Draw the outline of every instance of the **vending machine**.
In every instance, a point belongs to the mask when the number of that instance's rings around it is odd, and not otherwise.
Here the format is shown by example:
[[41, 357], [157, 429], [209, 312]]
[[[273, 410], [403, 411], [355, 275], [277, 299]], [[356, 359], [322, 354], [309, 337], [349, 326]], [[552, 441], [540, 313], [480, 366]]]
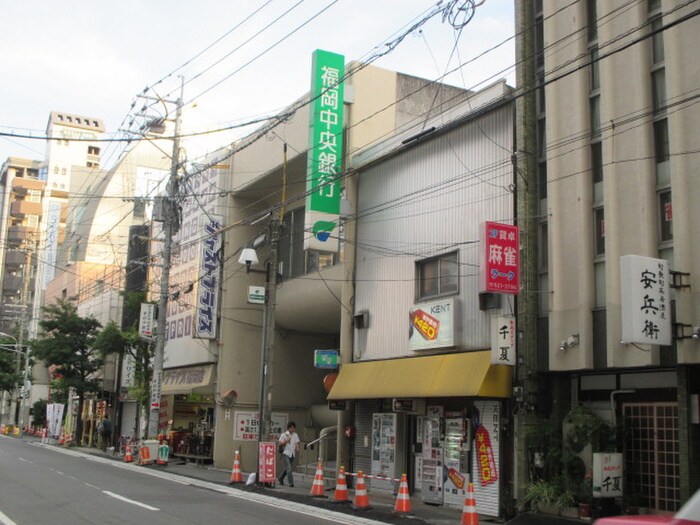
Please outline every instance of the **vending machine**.
[[422, 418], [421, 425], [423, 431], [422, 450], [422, 470], [421, 475], [422, 491], [422, 498], [425, 503], [438, 504], [443, 504], [443, 460], [442, 431], [441, 426], [443, 421], [441, 407], [428, 407], [427, 415]]
[[460, 414], [448, 414], [445, 420], [445, 436], [443, 445], [444, 467], [444, 481], [443, 485], [444, 505], [455, 508], [463, 508], [469, 481], [469, 453], [470, 449], [469, 420]]

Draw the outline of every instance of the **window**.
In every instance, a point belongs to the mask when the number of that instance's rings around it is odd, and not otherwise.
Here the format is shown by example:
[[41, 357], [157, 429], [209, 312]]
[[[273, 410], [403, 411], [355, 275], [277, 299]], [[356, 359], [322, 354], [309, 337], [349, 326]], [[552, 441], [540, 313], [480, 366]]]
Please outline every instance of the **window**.
[[589, 100], [590, 112], [590, 120], [591, 134], [594, 138], [600, 136], [600, 98], [597, 94], [596, 96], [592, 96]]
[[597, 28], [597, 11], [596, 0], [588, 0], [586, 4], [587, 16], [587, 31], [588, 41], [591, 42], [596, 41], [598, 37]]
[[27, 215], [27, 226], [34, 228], [38, 227], [39, 221], [39, 216], [35, 215]]
[[59, 172], [59, 168], [56, 166], [54, 166], [53, 171], [54, 174], [58, 174]]
[[660, 226], [659, 230], [661, 242], [673, 240], [673, 225], [672, 220], [673, 220], [671, 190], [666, 190], [659, 192], [659, 222]]
[[26, 198], [27, 202], [32, 202], [37, 203], [41, 202], [42, 192], [39, 190], [28, 190], [27, 192], [27, 196]]
[[599, 52], [597, 47], [593, 47], [590, 51], [590, 88], [591, 92], [599, 90], [600, 86], [600, 72], [598, 56], [599, 58]]
[[669, 148], [669, 140], [667, 123], [666, 119], [655, 121], [653, 127], [654, 136], [655, 158], [657, 164], [660, 164], [669, 160], [670, 153]]
[[604, 198], [603, 173], [603, 165], [602, 142], [598, 141], [592, 143], [590, 148], [591, 154], [591, 166], [593, 189], [593, 202], [596, 203], [602, 204]]
[[425, 260], [416, 263], [417, 283], [417, 289], [416, 298], [420, 299], [458, 293], [459, 289], [459, 271], [458, 252], [453, 252], [448, 254]]
[[595, 231], [594, 250], [594, 254], [596, 257], [605, 255], [605, 231], [604, 208], [596, 208], [594, 211], [594, 227]]
[[92, 146], [88, 146], [88, 154], [93, 155], [98, 155], [100, 154], [100, 150], [98, 147]]
[[664, 68], [652, 71], [652, 98], [653, 108], [655, 113], [665, 111], [666, 101], [665, 72]]

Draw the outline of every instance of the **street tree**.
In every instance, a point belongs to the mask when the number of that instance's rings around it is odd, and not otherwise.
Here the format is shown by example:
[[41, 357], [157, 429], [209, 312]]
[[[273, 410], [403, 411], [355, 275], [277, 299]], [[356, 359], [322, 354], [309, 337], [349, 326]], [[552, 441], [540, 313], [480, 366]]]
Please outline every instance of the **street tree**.
[[76, 306], [70, 300], [57, 300], [54, 304], [43, 307], [44, 317], [39, 324], [43, 332], [43, 338], [31, 341], [32, 354], [54, 372], [61, 379], [53, 384], [64, 390], [65, 396], [73, 388], [78, 399], [78, 408], [76, 424], [76, 436], [82, 436], [82, 413], [86, 394], [101, 391], [101, 381], [97, 373], [105, 363], [101, 353], [93, 346], [101, 325], [94, 317], [82, 317], [78, 315]]
[[11, 393], [20, 379], [16, 366], [16, 359], [17, 355], [10, 350], [4, 352], [1, 347], [5, 347], [7, 349], [14, 348], [14, 341], [10, 339], [0, 339], [0, 393], [5, 392]]
[[[126, 378], [128, 386], [130, 399], [135, 399], [137, 403], [137, 414], [134, 424], [137, 435], [141, 435], [140, 428], [141, 419], [138, 415], [144, 408], [149, 406], [154, 349], [153, 344], [148, 340], [141, 337], [138, 332], [141, 304], [146, 303], [146, 291], [123, 291], [122, 295], [123, 299], [122, 326], [121, 330], [115, 322], [110, 322], [99, 335], [95, 345], [104, 356], [117, 354], [120, 358], [120, 362], [125, 362], [129, 363], [130, 376]], [[124, 382], [120, 379], [120, 385]]]

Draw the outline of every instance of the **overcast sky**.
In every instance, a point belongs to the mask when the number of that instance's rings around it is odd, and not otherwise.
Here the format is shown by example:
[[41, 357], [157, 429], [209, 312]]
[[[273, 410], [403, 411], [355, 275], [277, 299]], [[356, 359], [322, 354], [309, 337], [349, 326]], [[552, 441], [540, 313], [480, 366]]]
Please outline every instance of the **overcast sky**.
[[[317, 47], [345, 55], [347, 61], [368, 59], [430, 12], [438, 0], [194, 0], [47, 1], [5, 1], [0, 9], [0, 133], [44, 135], [50, 110], [102, 118], [109, 134], [117, 132], [137, 95], [150, 85], [158, 95], [176, 98], [181, 74], [185, 79], [186, 123], [196, 130], [222, 127], [277, 112], [309, 90], [311, 53]], [[513, 2], [509, 0], [486, 0], [460, 32], [439, 14], [406, 36], [393, 51], [373, 62], [378, 66], [434, 80], [463, 64], [468, 64], [445, 79], [451, 84], [477, 90], [502, 77], [514, 84]], [[10, 155], [43, 160], [46, 144], [42, 141], [0, 137], [0, 164]], [[196, 145], [198, 154], [231, 141], [233, 135], [216, 134]]]

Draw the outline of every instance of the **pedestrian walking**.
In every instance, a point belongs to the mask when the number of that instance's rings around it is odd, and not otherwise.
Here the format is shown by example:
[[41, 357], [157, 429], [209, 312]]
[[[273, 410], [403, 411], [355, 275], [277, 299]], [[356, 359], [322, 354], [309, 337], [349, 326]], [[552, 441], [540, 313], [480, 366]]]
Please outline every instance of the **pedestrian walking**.
[[105, 414], [104, 418], [100, 423], [98, 427], [98, 432], [100, 433], [102, 441], [102, 450], [106, 451], [111, 441], [111, 423], [109, 419], [109, 415]]
[[280, 485], [284, 485], [284, 478], [287, 477], [290, 487], [294, 487], [293, 472], [293, 461], [299, 449], [300, 439], [296, 431], [296, 426], [294, 422], [289, 422], [287, 426], [287, 431], [282, 434], [281, 435], [278, 441], [283, 460], [285, 465], [285, 469], [279, 478]]

